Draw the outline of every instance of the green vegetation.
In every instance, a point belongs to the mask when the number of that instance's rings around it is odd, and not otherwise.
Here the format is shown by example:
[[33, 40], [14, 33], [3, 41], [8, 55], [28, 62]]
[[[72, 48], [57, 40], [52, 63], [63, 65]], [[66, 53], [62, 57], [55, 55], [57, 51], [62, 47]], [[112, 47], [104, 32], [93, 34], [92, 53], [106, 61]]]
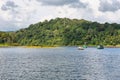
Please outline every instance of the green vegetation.
[[0, 32], [0, 44], [16, 45], [25, 46], [70, 46], [83, 45], [85, 42], [88, 45], [99, 45], [97, 44], [107, 45], [105, 46], [110, 45], [114, 46], [116, 45], [120, 45], [120, 24], [112, 23], [113, 24], [108, 23], [102, 24], [95, 22], [87, 21], [82, 19], [82, 20], [75, 19], [61, 18], [55, 18], [57, 19], [52, 19], [49, 21], [45, 20], [44, 22], [40, 22], [35, 24], [31, 24], [28, 28], [22, 29], [18, 31], [14, 32]]

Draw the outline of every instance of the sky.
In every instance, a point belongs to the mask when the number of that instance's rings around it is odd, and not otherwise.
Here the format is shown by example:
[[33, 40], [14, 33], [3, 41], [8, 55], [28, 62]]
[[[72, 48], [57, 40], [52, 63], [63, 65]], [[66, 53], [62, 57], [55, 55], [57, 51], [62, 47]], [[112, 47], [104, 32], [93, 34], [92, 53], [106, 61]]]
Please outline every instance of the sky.
[[46, 20], [54, 19], [57, 17], [63, 18], [65, 17], [73, 19], [73, 18], [80, 19], [85, 19], [91, 21], [96, 21], [102, 23], [108, 22], [111, 23], [119, 23], [120, 25], [120, 0], [0, 0], [0, 31], [14, 31], [19, 30], [19, 29], [28, 27], [31, 23], [32, 24]]

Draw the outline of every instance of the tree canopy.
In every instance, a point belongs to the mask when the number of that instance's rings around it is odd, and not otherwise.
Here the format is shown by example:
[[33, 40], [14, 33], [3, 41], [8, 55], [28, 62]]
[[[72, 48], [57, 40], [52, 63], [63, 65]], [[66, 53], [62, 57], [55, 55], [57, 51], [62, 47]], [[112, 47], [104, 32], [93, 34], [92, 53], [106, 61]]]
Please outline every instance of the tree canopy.
[[26, 46], [24, 45], [31, 46], [67, 46], [84, 45], [82, 44], [87, 43], [89, 45], [96, 45], [100, 44], [107, 45], [119, 45], [120, 43], [120, 24], [114, 23], [107, 23], [101, 24], [97, 22], [93, 22], [82, 19], [80, 20], [76, 19], [62, 18], [55, 18], [57, 19], [52, 19], [49, 21], [45, 20], [44, 22], [39, 22], [35, 24], [31, 24], [28, 28], [17, 30], [19, 31], [13, 32], [0, 32], [0, 43], [2, 44], [7, 43], [12, 44], [16, 44]]

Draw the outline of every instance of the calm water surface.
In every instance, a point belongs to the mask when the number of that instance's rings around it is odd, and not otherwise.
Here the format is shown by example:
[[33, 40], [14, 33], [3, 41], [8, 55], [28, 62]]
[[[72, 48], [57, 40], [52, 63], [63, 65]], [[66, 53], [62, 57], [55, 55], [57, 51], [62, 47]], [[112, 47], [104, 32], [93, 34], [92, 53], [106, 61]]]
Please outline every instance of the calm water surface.
[[88, 48], [84, 50], [78, 50], [77, 47], [61, 47], [57, 48], [38, 48], [34, 49], [30, 48], [0, 48], [0, 80], [120, 80], [120, 48], [106, 48], [102, 50], [99, 50], [95, 48]]

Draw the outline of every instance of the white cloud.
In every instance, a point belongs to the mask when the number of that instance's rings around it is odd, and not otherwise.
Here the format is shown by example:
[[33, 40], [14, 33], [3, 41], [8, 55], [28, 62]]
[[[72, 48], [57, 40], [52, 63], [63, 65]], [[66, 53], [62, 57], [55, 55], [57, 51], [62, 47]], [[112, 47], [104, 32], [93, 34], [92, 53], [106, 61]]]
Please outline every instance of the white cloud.
[[54, 6], [60, 6], [69, 5], [71, 7], [84, 8], [86, 7], [86, 4], [81, 2], [81, 0], [36, 0], [39, 2], [43, 5]]

